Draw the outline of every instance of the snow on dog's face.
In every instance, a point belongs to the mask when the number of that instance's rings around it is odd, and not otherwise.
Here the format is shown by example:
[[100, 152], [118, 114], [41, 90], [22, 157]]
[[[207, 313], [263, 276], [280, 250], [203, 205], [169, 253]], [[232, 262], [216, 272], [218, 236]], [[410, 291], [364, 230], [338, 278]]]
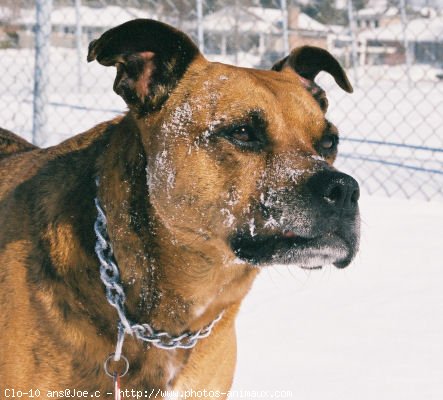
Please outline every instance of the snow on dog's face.
[[124, 97], [137, 119], [148, 157], [147, 178], [150, 202], [163, 224], [179, 241], [182, 234], [192, 234], [216, 246], [227, 263], [244, 262], [259, 265], [278, 263], [291, 263], [310, 268], [332, 263], [340, 267], [348, 265], [357, 251], [359, 232], [358, 200], [359, 190], [355, 180], [331, 167], [337, 153], [338, 131], [324, 117], [327, 103], [322, 92], [312, 81], [321, 69], [330, 72], [341, 87], [348, 91], [352, 89], [343, 71], [336, 61], [324, 50], [306, 47], [297, 49], [287, 58], [276, 64], [273, 71], [246, 69], [206, 61], [187, 37], [169, 27], [159, 26], [179, 44], [176, 49], [168, 45], [163, 49], [147, 44], [131, 51], [120, 43], [121, 49], [108, 43], [128, 30], [144, 36], [155, 21], [140, 20], [133, 26], [124, 24], [123, 33], [110, 35], [107, 43], [95, 42], [90, 47], [90, 59], [96, 58], [106, 65], [117, 65], [118, 73], [114, 87]]

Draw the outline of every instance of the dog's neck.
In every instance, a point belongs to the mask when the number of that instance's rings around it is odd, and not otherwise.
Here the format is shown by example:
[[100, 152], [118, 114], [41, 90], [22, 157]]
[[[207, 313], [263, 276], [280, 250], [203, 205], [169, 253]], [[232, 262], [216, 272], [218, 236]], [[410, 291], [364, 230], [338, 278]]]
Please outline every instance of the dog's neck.
[[[108, 222], [108, 232], [120, 270], [122, 283], [127, 297], [125, 304], [128, 318], [133, 322], [148, 323], [154, 328], [177, 335], [185, 331], [196, 331], [207, 325], [223, 310], [228, 310], [210, 337], [217, 337], [216, 344], [225, 336], [233, 334], [234, 317], [239, 304], [251, 285], [258, 270], [246, 265], [226, 265], [220, 241], [195, 236], [174, 234], [163, 224], [149, 200], [149, 189], [147, 185], [145, 151], [132, 118], [128, 116], [101, 125], [61, 145], [58, 153], [45, 167], [28, 192], [48, 206], [34, 209], [35, 230], [29, 233], [35, 240], [36, 251], [42, 258], [29, 272], [30, 280], [37, 283], [36, 291], [40, 291], [45, 282], [51, 282], [50, 290], [55, 302], [48, 306], [47, 316], [39, 316], [51, 320], [57, 311], [58, 319], [69, 326], [74, 364], [81, 366], [81, 373], [88, 376], [100, 369], [105, 357], [116, 348], [118, 313], [107, 301], [99, 273], [99, 262], [94, 250], [96, 239], [93, 228], [98, 214], [93, 200], [97, 197], [106, 214]], [[150, 347], [146, 354], [142, 342], [127, 337], [123, 351], [131, 363], [131, 380], [145, 387], [168, 387], [188, 358], [192, 359], [192, 351], [166, 351]], [[59, 191], [50, 190], [48, 175], [61, 186]], [[107, 385], [108, 379], [103, 376], [103, 385]], [[95, 181], [97, 177], [100, 183], [98, 190]], [[39, 246], [47, 246], [43, 253]], [[81, 325], [77, 321], [89, 321]]]
[[[183, 235], [171, 233], [170, 228], [166, 228], [149, 202], [149, 192], [146, 175], [146, 158], [141, 139], [134, 134], [130, 138], [126, 132], [139, 132], [134, 125], [128, 129], [117, 129], [110, 138], [110, 142], [98, 165], [100, 184], [98, 195], [108, 218], [108, 231], [121, 272], [121, 277], [127, 293], [127, 308], [130, 319], [142, 322], [148, 321], [156, 329], [165, 330], [172, 334], [179, 334], [186, 330], [198, 330], [208, 324], [225, 308], [240, 301], [246, 293], [250, 285], [244, 284], [245, 280], [252, 282], [257, 270], [244, 266], [236, 266], [235, 270], [224, 270], [219, 266], [224, 263], [223, 256], [217, 248], [221, 244], [214, 240], [208, 240], [188, 232]], [[135, 124], [129, 115], [122, 124]]]
[[[129, 115], [108, 124], [104, 124], [65, 144], [63, 152], [49, 167], [48, 174], [57, 174], [61, 183], [69, 177], [77, 186], [56, 195], [48, 191], [43, 180], [38, 186], [37, 195], [52, 205], [40, 228], [49, 247], [54, 273], [60, 283], [54, 284], [54, 291], [59, 291], [57, 298], [63, 299], [63, 304], [57, 304], [61, 316], [68, 310], [74, 329], [76, 320], [86, 313], [92, 324], [90, 335], [98, 334], [95, 342], [90, 345], [97, 358], [96, 362], [101, 364], [103, 357], [115, 348], [118, 319], [116, 310], [108, 304], [99, 275], [99, 264], [94, 248], [96, 240], [93, 229], [97, 214], [93, 199], [97, 196], [108, 220], [108, 232], [120, 270], [121, 279], [126, 295], [127, 316], [132, 322], [148, 323], [155, 329], [177, 335], [185, 331], [196, 331], [207, 325], [222, 311], [231, 307], [236, 308], [249, 289], [258, 270], [246, 265], [226, 266], [216, 240], [208, 240], [191, 234], [183, 236], [172, 234], [157, 215], [149, 200], [146, 172], [146, 155], [136, 126]], [[173, 365], [183, 365], [187, 356], [182, 352], [176, 353], [152, 348], [148, 371], [163, 371]], [[134, 362], [144, 356], [142, 344], [132, 339], [126, 339], [123, 352]], [[161, 386], [172, 379], [165, 375], [160, 379], [140, 370], [140, 380]], [[233, 316], [229, 312], [217, 326], [228, 320], [232, 330]], [[71, 287], [81, 287], [81, 293], [72, 293]], [[137, 363], [131, 366], [132, 373], [136, 373]], [[95, 182], [96, 176], [100, 183], [98, 191]], [[96, 159], [91, 165], [83, 162]], [[80, 149], [72, 153], [71, 148]], [[98, 363], [90, 367], [97, 368]]]

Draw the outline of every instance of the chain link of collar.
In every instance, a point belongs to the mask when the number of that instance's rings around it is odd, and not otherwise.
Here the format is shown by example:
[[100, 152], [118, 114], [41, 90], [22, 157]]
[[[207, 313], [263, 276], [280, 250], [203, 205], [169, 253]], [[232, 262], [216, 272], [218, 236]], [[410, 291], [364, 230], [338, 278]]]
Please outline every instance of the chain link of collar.
[[[97, 256], [100, 262], [100, 277], [105, 286], [107, 299], [111, 306], [115, 308], [119, 316], [118, 337], [116, 349], [114, 356], [114, 361], [120, 360], [124, 338], [127, 333], [142, 341], [147, 342], [160, 349], [189, 349], [194, 347], [198, 341], [209, 336], [216, 323], [222, 318], [223, 312], [218, 315], [210, 324], [195, 332], [186, 332], [178, 336], [173, 336], [167, 332], [154, 330], [148, 323], [133, 323], [127, 318], [124, 305], [126, 298], [125, 293], [120, 280], [120, 272], [114, 257], [111, 243], [107, 231], [107, 221], [106, 216], [99, 202], [98, 198], [95, 198], [95, 204], [97, 211], [97, 218], [94, 225], [94, 229], [97, 239], [95, 250]], [[98, 179], [96, 182], [98, 187]]]

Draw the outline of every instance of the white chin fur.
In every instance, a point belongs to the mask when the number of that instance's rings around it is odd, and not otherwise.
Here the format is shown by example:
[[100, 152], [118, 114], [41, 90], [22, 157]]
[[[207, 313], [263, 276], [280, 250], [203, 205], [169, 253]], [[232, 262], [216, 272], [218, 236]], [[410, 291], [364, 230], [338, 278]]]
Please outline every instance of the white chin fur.
[[305, 250], [298, 254], [294, 254], [294, 262], [302, 268], [307, 269], [314, 269], [345, 259], [347, 256], [347, 251], [343, 248], [339, 247], [335, 248], [331, 248], [327, 247], [329, 248], [311, 249]]

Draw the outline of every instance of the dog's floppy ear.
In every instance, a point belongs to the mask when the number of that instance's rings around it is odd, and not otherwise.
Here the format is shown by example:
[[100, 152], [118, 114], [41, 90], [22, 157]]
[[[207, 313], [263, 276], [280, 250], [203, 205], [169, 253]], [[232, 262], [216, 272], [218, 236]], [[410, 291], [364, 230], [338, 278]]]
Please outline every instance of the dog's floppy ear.
[[140, 116], [159, 109], [182, 77], [191, 62], [197, 57], [201, 55], [197, 47], [186, 34], [164, 23], [148, 19], [137, 19], [125, 23], [107, 31], [98, 39], [90, 42], [87, 61], [97, 60], [101, 64], [107, 66], [116, 66], [117, 74], [114, 84], [114, 91], [122, 97], [131, 109], [135, 110]]
[[336, 59], [327, 51], [317, 47], [307, 46], [303, 46], [294, 49], [288, 56], [274, 64], [271, 70], [280, 71], [287, 67], [291, 68], [301, 76], [306, 79], [313, 81], [320, 71], [328, 72], [335, 80], [338, 85], [344, 90], [349, 93], [353, 93], [353, 89], [349, 81], [345, 72]]
[[311, 94], [325, 113], [328, 107], [328, 101], [324, 90], [313, 81], [320, 71], [325, 71], [332, 75], [338, 85], [348, 93], [352, 93], [353, 89], [349, 81], [345, 72], [335, 58], [327, 51], [317, 47], [307, 46], [303, 46], [294, 49], [288, 56], [277, 62], [273, 65], [272, 70], [279, 71], [289, 68], [295, 71], [300, 77], [302, 83]]

